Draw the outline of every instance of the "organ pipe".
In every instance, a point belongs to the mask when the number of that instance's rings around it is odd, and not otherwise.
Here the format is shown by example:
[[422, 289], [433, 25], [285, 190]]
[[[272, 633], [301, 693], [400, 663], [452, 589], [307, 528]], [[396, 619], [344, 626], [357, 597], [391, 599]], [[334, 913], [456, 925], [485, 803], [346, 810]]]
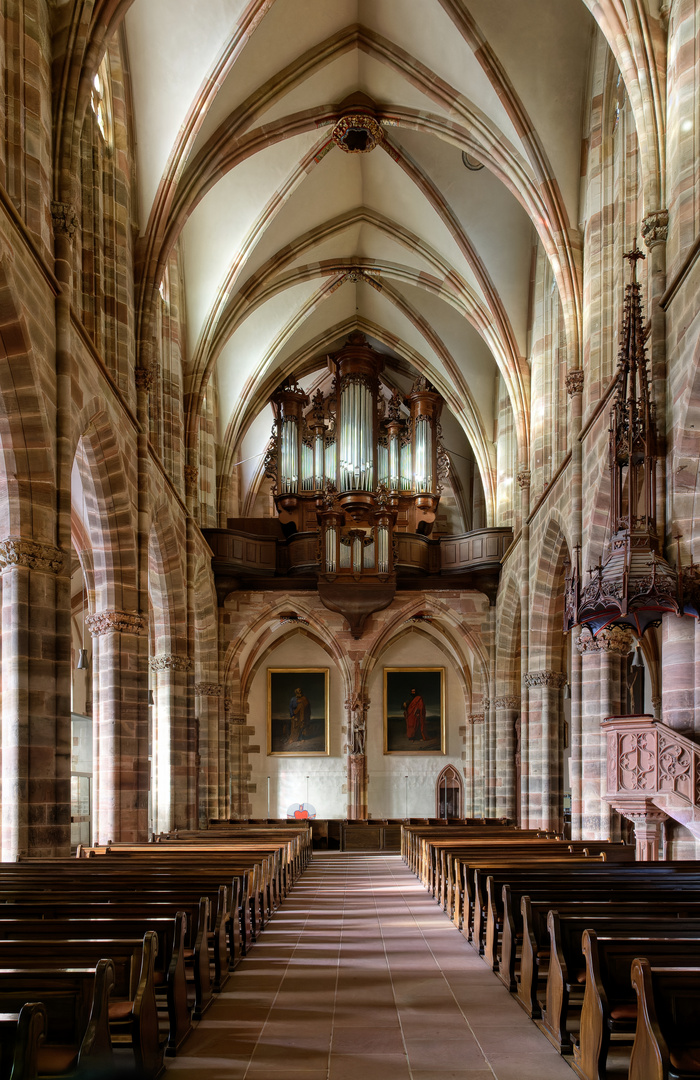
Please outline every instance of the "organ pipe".
[[384, 358], [371, 347], [362, 334], [354, 333], [337, 353], [327, 359], [334, 383], [328, 395], [318, 389], [312, 402], [293, 379], [289, 379], [274, 393], [275, 425], [265, 464], [266, 474], [274, 480], [274, 494], [278, 509], [292, 514], [300, 532], [321, 526], [319, 563], [325, 575], [387, 576], [393, 574], [393, 534], [398, 519], [403, 530], [428, 535], [435, 519], [446, 462], [440, 439], [441, 395], [420, 375], [405, 396], [395, 389], [388, 400], [380, 381]]

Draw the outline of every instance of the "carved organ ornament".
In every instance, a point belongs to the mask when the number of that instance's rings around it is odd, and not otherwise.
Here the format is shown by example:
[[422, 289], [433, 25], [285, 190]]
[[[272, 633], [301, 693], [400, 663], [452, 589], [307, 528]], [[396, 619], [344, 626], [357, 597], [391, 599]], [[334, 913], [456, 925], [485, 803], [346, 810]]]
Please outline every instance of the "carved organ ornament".
[[609, 440], [609, 467], [611, 483], [611, 534], [605, 558], [588, 571], [589, 579], [585, 585], [581, 584], [577, 550], [574, 565], [567, 565], [565, 586], [564, 633], [579, 625], [587, 626], [595, 639], [606, 627], [629, 627], [640, 639], [649, 626], [658, 625], [664, 613], [699, 615], [692, 598], [698, 593], [698, 568], [672, 568], [664, 557], [656, 524], [656, 473], [659, 453], [647, 362], [640, 283], [636, 279], [636, 262], [646, 257], [635, 245], [625, 256], [632, 266], [632, 279], [626, 286], [616, 385], [610, 417]]
[[338, 353], [328, 357], [328, 367], [334, 378], [327, 398], [319, 391], [311, 400], [291, 377], [271, 397], [275, 418], [265, 464], [266, 476], [272, 479], [276, 506], [281, 519], [305, 530], [314, 525], [319, 531], [319, 593], [325, 605], [347, 617], [354, 635], [359, 638], [366, 616], [389, 605], [395, 593], [394, 534], [399, 516], [404, 530], [430, 535], [449, 463], [441, 441], [440, 417], [443, 399], [423, 376], [417, 378], [405, 399], [396, 391], [387, 402], [379, 383], [384, 361], [359, 331], [353, 332]]

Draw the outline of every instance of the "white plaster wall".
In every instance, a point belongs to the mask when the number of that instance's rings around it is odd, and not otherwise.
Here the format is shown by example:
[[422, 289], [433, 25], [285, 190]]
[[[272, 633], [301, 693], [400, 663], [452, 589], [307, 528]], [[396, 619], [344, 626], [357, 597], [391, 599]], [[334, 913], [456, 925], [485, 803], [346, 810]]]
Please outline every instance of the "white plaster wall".
[[[347, 723], [341, 674], [322, 647], [301, 634], [284, 642], [268, 656], [266, 662], [255, 675], [249, 697], [248, 724], [256, 729], [250, 740], [251, 745], [260, 745], [260, 753], [250, 754], [249, 761], [252, 766], [251, 780], [257, 787], [251, 795], [252, 817], [266, 817], [268, 811], [267, 780], [270, 776], [270, 816], [284, 818], [290, 804], [307, 802], [307, 776], [308, 780], [308, 801], [315, 807], [318, 818], [345, 818], [347, 814], [347, 797], [344, 790], [347, 778], [345, 747], [346, 737], [340, 730]], [[329, 752], [329, 757], [280, 757], [267, 755], [267, 668], [305, 668], [310, 667], [329, 668]]]
[[[453, 764], [463, 779], [463, 739], [458, 729], [466, 724], [463, 679], [444, 650], [423, 633], [413, 632], [386, 649], [371, 675], [368, 689], [370, 700], [367, 724], [367, 749], [369, 780], [368, 809], [373, 818], [435, 815], [435, 794], [437, 778], [447, 764]], [[446, 755], [384, 754], [383, 721], [384, 667], [445, 667]]]

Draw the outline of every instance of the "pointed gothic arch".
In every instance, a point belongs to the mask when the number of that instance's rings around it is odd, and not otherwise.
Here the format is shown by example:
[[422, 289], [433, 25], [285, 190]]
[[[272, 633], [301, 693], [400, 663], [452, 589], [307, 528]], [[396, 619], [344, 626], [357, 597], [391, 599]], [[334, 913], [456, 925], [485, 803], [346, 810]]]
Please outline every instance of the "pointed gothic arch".
[[454, 765], [448, 764], [441, 771], [437, 779], [435, 792], [436, 800], [436, 817], [443, 819], [460, 819], [464, 816], [463, 812], [464, 796], [464, 785], [458, 771]]

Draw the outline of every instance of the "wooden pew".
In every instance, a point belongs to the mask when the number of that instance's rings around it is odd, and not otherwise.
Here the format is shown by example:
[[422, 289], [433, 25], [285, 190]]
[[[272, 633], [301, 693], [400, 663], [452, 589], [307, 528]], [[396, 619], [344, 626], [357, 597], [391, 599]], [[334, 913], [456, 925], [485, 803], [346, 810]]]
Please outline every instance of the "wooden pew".
[[629, 1080], [696, 1080], [700, 1074], [700, 1033], [698, 1029], [698, 1017], [700, 1013], [700, 967], [688, 967], [652, 966], [647, 958], [635, 958], [632, 965], [631, 981], [638, 1000], [636, 1032], [630, 1060]]
[[114, 969], [110, 960], [101, 959], [95, 967], [45, 968], [22, 967], [0, 968], [0, 1011], [20, 1011], [26, 1002], [40, 999], [46, 1011], [47, 1021], [46, 1041], [38, 1048], [37, 1066], [38, 1075], [73, 1075], [80, 1067], [107, 1068], [112, 1064], [112, 1048], [109, 1029], [108, 1000], [114, 980]]
[[147, 862], [127, 868], [105, 864], [99, 867], [68, 860], [66, 864], [24, 864], [5, 875], [0, 883], [0, 900], [22, 903], [32, 902], [46, 892], [50, 894], [50, 903], [70, 901], [72, 891], [89, 898], [94, 902], [105, 902], [124, 896], [133, 905], [135, 895], [151, 902], [167, 902], [169, 898], [174, 912], [179, 906], [188, 909], [192, 924], [196, 927], [203, 891], [209, 898], [210, 921], [206, 932], [214, 966], [214, 988], [217, 992], [225, 982], [232, 962], [236, 963], [242, 949], [235, 877], [233, 882], [234, 896], [230, 901], [228, 887], [220, 882], [226, 871], [206, 868], [195, 863], [187, 868], [175, 865], [152, 865]]
[[[135, 933], [134, 927], [158, 919], [159, 940], [166, 937], [163, 924], [179, 925], [179, 937], [171, 930], [158, 973], [166, 997], [169, 1024], [168, 1053], [174, 1054], [190, 1030], [183, 962], [189, 949], [194, 987], [194, 1018], [201, 1016], [212, 996], [210, 960], [214, 968], [214, 991], [221, 989], [229, 972], [252, 941], [310, 857], [309, 831], [305, 828], [271, 835], [265, 830], [231, 837], [218, 834], [215, 843], [197, 836], [185, 841], [163, 838], [160, 844], [124, 846], [114, 853], [104, 850], [105, 858], [85, 850], [79, 860], [32, 860], [10, 865], [0, 881], [0, 936], [21, 935], [20, 924], [35, 940], [49, 940], [45, 927], [52, 925], [55, 933], [59, 919], [72, 939], [90, 932], [85, 917], [86, 905], [91, 916], [101, 916], [100, 936], [114, 936], [118, 923], [120, 935]], [[226, 885], [221, 884], [221, 876], [233, 875], [232, 901]], [[127, 1008], [121, 1021], [124, 1029], [134, 1025]], [[184, 928], [188, 928], [189, 940], [183, 945]]]
[[574, 1042], [574, 1069], [582, 1080], [605, 1080], [607, 1058], [612, 1035], [626, 1036], [631, 1043], [637, 1020], [637, 1000], [631, 981], [632, 961], [642, 956], [653, 965], [671, 965], [677, 967], [697, 967], [700, 963], [700, 936], [689, 938], [601, 938], [592, 930], [585, 930], [583, 937], [583, 951], [586, 962], [586, 986], [581, 1018], [579, 1039]]
[[185, 972], [185, 947], [187, 918], [184, 912], [179, 912], [174, 918], [149, 915], [120, 917], [115, 913], [101, 917], [73, 914], [73, 918], [0, 918], [0, 951], [5, 940], [43, 943], [59, 939], [80, 940], [108, 936], [113, 940], [130, 940], [149, 931], [158, 935], [158, 966], [153, 979], [156, 996], [164, 998], [169, 1026], [165, 1053], [170, 1056], [175, 1055], [192, 1030]]
[[[539, 861], [530, 866], [500, 867], [487, 881], [488, 912], [485, 954], [492, 962], [497, 933], [502, 930], [500, 943], [496, 955], [498, 971], [508, 988], [514, 990], [514, 973], [517, 949], [523, 939], [522, 898], [527, 895], [534, 901], [550, 901], [549, 908], [573, 901], [604, 901], [625, 900], [630, 886], [647, 891], [649, 900], [654, 900], [658, 889], [674, 892], [674, 898], [683, 899], [683, 887], [695, 888], [700, 882], [700, 865], [692, 863], [635, 864], [624, 869], [608, 862], [602, 866], [592, 862], [546, 866]], [[501, 904], [496, 906], [495, 896], [500, 888]], [[639, 892], [635, 899], [644, 899]]]
[[137, 1069], [146, 1077], [158, 1076], [163, 1066], [163, 1049], [159, 1039], [158, 1018], [153, 975], [158, 945], [157, 933], [148, 930], [141, 939], [74, 939], [0, 940], [0, 968], [45, 968], [96, 967], [101, 958], [108, 958], [113, 965], [114, 979], [108, 1009], [109, 1025], [112, 1041], [126, 1043], [132, 1048]]
[[25, 1003], [19, 1012], [0, 1014], [0, 1080], [36, 1080], [38, 1067], [39, 1048], [45, 1037], [47, 1022], [46, 1007], [38, 1002]]
[[[476, 914], [477, 896], [474, 887], [474, 868], [514, 866], [526, 870], [535, 861], [561, 861], [629, 863], [634, 855], [633, 849], [615, 845], [602, 845], [589, 849], [584, 846], [568, 845], [553, 841], [535, 841], [514, 843], [500, 841], [486, 846], [470, 844], [450, 852], [454, 868], [451, 874], [453, 883], [452, 902], [454, 922], [470, 941]], [[486, 906], [485, 885], [481, 892], [480, 901], [484, 919]], [[446, 903], [446, 910], [450, 911], [450, 905]]]
[[[587, 966], [582, 946], [586, 933], [616, 934], [616, 939], [632, 939], [637, 934], [637, 939], [657, 936], [655, 928], [656, 920], [652, 914], [648, 919], [641, 918], [629, 923], [629, 934], [626, 926], [602, 916], [600, 920], [584, 911], [579, 915], [566, 917], [553, 910], [548, 913], [551, 952], [547, 980], [545, 1003], [541, 1020], [536, 1023], [560, 1053], [568, 1054], [572, 1052], [571, 1033], [576, 1031], [579, 1025], [578, 1010], [572, 1011], [572, 1000], [580, 1005], [585, 999], [585, 988], [587, 980]], [[668, 930], [666, 940], [673, 938], [684, 939], [700, 934], [700, 924], [694, 920], [678, 920], [676, 926]], [[628, 998], [632, 997], [627, 977]], [[628, 977], [631, 964], [630, 959], [627, 970]]]
[[[0, 903], [0, 917], [18, 919], [67, 919], [79, 920], [83, 917], [126, 918], [145, 920], [146, 929], [152, 926], [147, 913], [155, 907], [149, 903], [150, 896], [156, 896], [161, 894], [140, 893], [141, 899], [128, 902], [116, 899], [111, 903], [103, 896], [100, 902], [86, 889], [80, 901], [78, 892], [47, 896], [43, 901], [35, 898]], [[209, 899], [205, 896], [199, 898], [199, 903], [183, 903], [188, 937], [183, 954], [186, 966], [191, 969], [194, 999], [192, 1005], [193, 1017], [198, 1020], [210, 1005], [213, 998], [208, 941]], [[172, 920], [178, 915], [176, 904], [179, 897], [161, 908]]]
[[270, 852], [252, 851], [248, 853], [233, 852], [230, 847], [216, 847], [197, 848], [193, 845], [163, 846], [146, 845], [132, 849], [126, 846], [115, 848], [93, 849], [91, 866], [101, 865], [104, 870], [111, 864], [128, 864], [135, 870], [141, 869], [148, 875], [182, 877], [205, 871], [212, 887], [219, 887], [224, 872], [233, 876], [231, 890], [240, 900], [240, 948], [243, 956], [264, 927], [274, 906], [271, 897], [282, 897], [280, 862], [275, 865]]
[[[687, 933], [692, 934], [700, 919], [700, 901], [679, 901], [614, 899], [584, 900], [580, 896], [578, 900], [556, 901], [556, 909], [559, 921], [578, 919], [582, 921], [581, 932], [589, 926], [603, 925], [605, 935], [613, 922], [618, 926], [629, 926], [631, 936], [639, 936], [638, 930], [652, 922], [662, 936], [679, 931], [679, 927], [687, 927]], [[518, 1002], [533, 1020], [540, 1017], [550, 957], [550, 931], [546, 920], [554, 902], [551, 896], [544, 900], [534, 900], [528, 896], [523, 896], [521, 902], [523, 933], [519, 970], [511, 968], [512, 983], [508, 984], [508, 971], [503, 967], [499, 971], [499, 976], [512, 992], [516, 992]], [[580, 966], [576, 979], [584, 969], [582, 952], [579, 957]]]

